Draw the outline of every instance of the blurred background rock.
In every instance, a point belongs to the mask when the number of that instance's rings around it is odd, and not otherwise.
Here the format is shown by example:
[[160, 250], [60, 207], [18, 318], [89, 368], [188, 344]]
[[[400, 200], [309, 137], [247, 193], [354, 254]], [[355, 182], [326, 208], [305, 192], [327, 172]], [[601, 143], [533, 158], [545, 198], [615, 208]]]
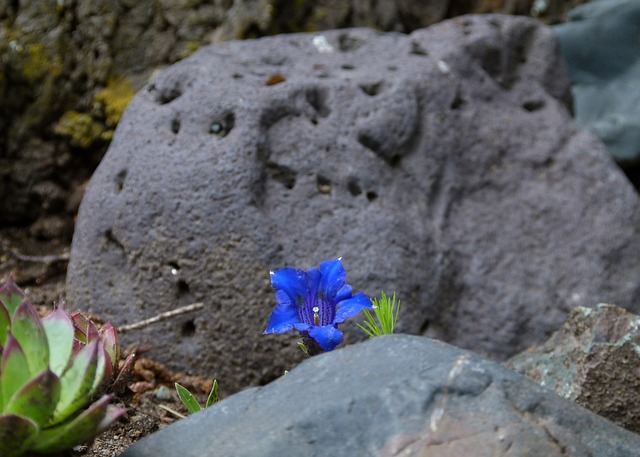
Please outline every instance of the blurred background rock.
[[410, 32], [450, 17], [471, 13], [499, 13], [535, 16], [550, 24], [563, 21], [568, 11], [586, 0], [320, 0], [314, 1], [246, 0], [0, 0], [0, 197], [0, 230], [7, 227], [27, 228], [29, 237], [40, 240], [60, 239], [69, 241], [73, 232], [73, 220], [86, 183], [107, 149], [114, 130], [127, 104], [153, 73], [191, 54], [202, 45], [225, 40], [251, 38], [289, 32], [309, 32], [344, 27], [363, 26], [385, 31]]

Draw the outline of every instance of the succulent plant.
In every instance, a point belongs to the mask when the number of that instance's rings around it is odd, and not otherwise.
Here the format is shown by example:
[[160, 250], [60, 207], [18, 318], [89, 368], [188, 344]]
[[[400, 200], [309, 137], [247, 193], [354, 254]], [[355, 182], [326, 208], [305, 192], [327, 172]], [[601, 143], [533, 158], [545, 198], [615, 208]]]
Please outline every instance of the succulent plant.
[[90, 320], [79, 314], [69, 315], [61, 304], [45, 318], [40, 318], [31, 302], [11, 278], [0, 290], [0, 455], [4, 457], [20, 456], [25, 453], [57, 453], [92, 439], [107, 428], [124, 413], [124, 409], [110, 406], [111, 396], [106, 394], [87, 407], [93, 397], [104, 389], [116, 370], [119, 356], [118, 332], [108, 323], [99, 330]]

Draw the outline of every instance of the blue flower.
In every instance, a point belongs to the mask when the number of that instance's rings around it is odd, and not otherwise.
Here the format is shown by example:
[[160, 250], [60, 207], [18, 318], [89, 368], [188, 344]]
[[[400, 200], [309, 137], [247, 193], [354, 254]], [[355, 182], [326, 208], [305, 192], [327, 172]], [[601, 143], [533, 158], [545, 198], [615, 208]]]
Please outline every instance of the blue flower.
[[342, 341], [344, 334], [336, 327], [348, 318], [353, 316], [365, 308], [372, 309], [371, 300], [363, 293], [352, 294], [352, 287], [346, 284], [346, 274], [340, 258], [321, 263], [319, 269], [315, 268], [305, 271], [287, 267], [271, 273], [271, 281], [274, 288], [277, 305], [270, 317], [265, 333], [284, 333], [295, 329], [302, 333], [303, 337], [308, 337], [315, 341], [324, 351], [330, 351]]

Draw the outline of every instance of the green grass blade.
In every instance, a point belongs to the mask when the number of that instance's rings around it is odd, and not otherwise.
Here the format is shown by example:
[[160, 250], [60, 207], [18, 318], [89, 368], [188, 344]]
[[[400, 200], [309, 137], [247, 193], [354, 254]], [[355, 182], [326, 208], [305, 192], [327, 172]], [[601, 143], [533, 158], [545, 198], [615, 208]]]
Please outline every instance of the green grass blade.
[[176, 391], [180, 399], [185, 406], [191, 415], [192, 414], [203, 410], [193, 395], [184, 387], [178, 383], [175, 384]]
[[217, 380], [213, 380], [213, 385], [206, 402], [205, 408], [207, 408], [213, 404], [218, 402], [219, 401], [218, 390], [218, 385]]
[[388, 297], [383, 291], [379, 300], [375, 298], [372, 301], [374, 308], [374, 315], [368, 310], [363, 310], [365, 317], [365, 323], [357, 325], [371, 338], [387, 334], [393, 334], [395, 330], [400, 308], [400, 302], [396, 300], [396, 296], [395, 291], [392, 297]]

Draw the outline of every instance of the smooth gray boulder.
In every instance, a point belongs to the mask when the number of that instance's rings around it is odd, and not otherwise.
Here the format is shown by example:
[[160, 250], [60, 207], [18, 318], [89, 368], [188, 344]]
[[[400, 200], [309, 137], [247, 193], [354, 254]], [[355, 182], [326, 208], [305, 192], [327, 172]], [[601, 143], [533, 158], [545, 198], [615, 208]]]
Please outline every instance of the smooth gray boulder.
[[495, 363], [463, 350], [430, 339], [404, 335], [383, 337], [312, 358], [268, 386], [244, 391], [146, 438], [127, 449], [120, 457], [217, 456], [239, 457], [324, 456], [488, 457], [517, 456], [540, 457], [581, 456], [634, 457], [640, 454], [640, 437], [568, 401]]
[[640, 3], [636, 0], [596, 0], [576, 8], [569, 13], [568, 22], [554, 27], [559, 39], [562, 51], [568, 62], [571, 75], [575, 109], [575, 117], [578, 124], [590, 130], [601, 138], [617, 161], [624, 165], [637, 165], [640, 161], [640, 44], [638, 38], [640, 19]]
[[[125, 344], [137, 342], [154, 346], [153, 357], [173, 368], [214, 377], [229, 391], [270, 381], [303, 357], [291, 335], [262, 335], [275, 301], [268, 272], [287, 265], [305, 269], [342, 255], [349, 284], [372, 295], [395, 290], [404, 306], [398, 327], [402, 332], [432, 336], [502, 359], [545, 339], [560, 326], [573, 306], [605, 302], [640, 307], [640, 236], [640, 211], [638, 197], [598, 139], [576, 127], [567, 109], [569, 82], [552, 30], [531, 19], [505, 16], [466, 16], [406, 35], [357, 29], [279, 36], [207, 47], [167, 70], [138, 94], [127, 109], [108, 152], [93, 177], [80, 207], [68, 273], [68, 293], [71, 304], [91, 311], [121, 326], [194, 302], [203, 302], [206, 309], [125, 334]], [[345, 345], [364, 337], [347, 324]]]

